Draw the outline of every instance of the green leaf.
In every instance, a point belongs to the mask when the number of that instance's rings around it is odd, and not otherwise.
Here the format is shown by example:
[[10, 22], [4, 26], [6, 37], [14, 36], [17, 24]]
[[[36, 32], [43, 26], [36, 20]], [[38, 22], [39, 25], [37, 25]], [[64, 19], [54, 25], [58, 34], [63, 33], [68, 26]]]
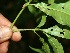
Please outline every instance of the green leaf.
[[50, 50], [49, 45], [45, 42], [44, 41], [42, 48], [43, 51], [45, 51], [45, 53], [51, 53]]
[[27, 2], [31, 2], [33, 0], [24, 0]]
[[69, 39], [70, 39], [70, 30], [64, 29], [63, 30], [56, 25], [47, 29], [43, 29], [43, 32], [45, 32], [51, 35], [52, 35], [64, 38]]
[[31, 13], [35, 14], [36, 12], [36, 8], [33, 6], [29, 5], [28, 8]]
[[53, 37], [50, 36], [48, 39], [49, 42], [53, 49], [54, 53], [64, 53], [63, 48], [61, 44], [62, 43], [57, 42], [59, 41]]
[[64, 34], [61, 34], [62, 31], [64, 33], [62, 29], [61, 29], [56, 25], [47, 29], [44, 29], [43, 31], [51, 35], [52, 35], [64, 38]]
[[48, 0], [48, 4], [53, 4], [55, 0]]
[[46, 53], [51, 53], [49, 47], [49, 45], [45, 42], [43, 38], [42, 38], [35, 32], [39, 37], [39, 39], [42, 43], [43, 44], [42, 47], [42, 51], [44, 51]]
[[41, 19], [41, 17], [40, 17], [36, 19], [36, 23], [39, 23]]
[[70, 9], [70, 8], [69, 4], [70, 6], [70, 1], [66, 2], [63, 6], [65, 8], [66, 8]]
[[63, 28], [64, 34], [64, 38], [69, 39], [70, 39], [70, 30], [64, 29]]
[[50, 50], [49, 45], [45, 42], [43, 38], [40, 38], [40, 41], [44, 44], [42, 46], [42, 50], [46, 53], [51, 53]]
[[37, 27], [39, 28], [45, 24], [46, 20], [46, 17], [47, 16], [43, 15], [40, 23]]
[[30, 3], [32, 0], [29, 0]]
[[27, 2], [28, 2], [28, 0], [24, 0]]
[[[67, 7], [70, 5], [70, 4], [69, 0], [68, 3], [66, 2], [67, 3], [66, 6], [68, 6], [63, 8], [63, 6], [58, 4], [53, 3], [52, 5], [48, 6], [48, 4], [42, 2], [40, 3], [34, 4], [34, 6], [38, 8], [42, 11], [48, 15], [53, 17], [57, 22], [63, 25], [66, 25], [70, 27], [70, 17], [69, 19], [70, 15], [70, 8]], [[65, 3], [64, 2], [64, 4], [65, 4]]]
[[38, 12], [36, 8], [34, 6], [30, 5], [29, 4], [28, 8], [30, 12], [36, 16], [36, 15], [40, 13], [41, 12]]
[[43, 49], [32, 48], [34, 47], [29, 46], [31, 49], [35, 51], [40, 53], [44, 53], [45, 52], [41, 50]]

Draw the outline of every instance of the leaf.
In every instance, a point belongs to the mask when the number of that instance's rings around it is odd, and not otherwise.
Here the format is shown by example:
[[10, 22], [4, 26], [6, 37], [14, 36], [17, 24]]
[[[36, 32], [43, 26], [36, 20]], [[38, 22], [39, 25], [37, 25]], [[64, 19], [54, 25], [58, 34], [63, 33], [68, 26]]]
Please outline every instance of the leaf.
[[27, 2], [28, 2], [28, 0], [24, 0]]
[[64, 38], [69, 39], [70, 39], [70, 30], [64, 29], [63, 28], [64, 34]]
[[63, 48], [61, 44], [62, 43], [57, 42], [59, 41], [53, 37], [50, 36], [48, 39], [49, 42], [53, 49], [54, 53], [64, 53]]
[[32, 0], [29, 0], [30, 3]]
[[48, 0], [48, 4], [53, 4], [55, 0]]
[[40, 23], [37, 27], [39, 28], [45, 24], [46, 20], [46, 17], [47, 16], [43, 15]]
[[36, 23], [39, 23], [41, 19], [41, 17], [40, 17], [36, 19]]
[[28, 8], [31, 13], [35, 14], [36, 12], [36, 8], [33, 6], [29, 5]]
[[[68, 8], [68, 7], [70, 3], [68, 0], [68, 4], [66, 1], [67, 5], [68, 6], [63, 8], [63, 6], [58, 4], [53, 3], [52, 5], [48, 6], [48, 4], [42, 2], [40, 3], [34, 4], [34, 6], [38, 8], [42, 11], [48, 15], [53, 17], [57, 22], [63, 25], [66, 25], [70, 27], [70, 8]], [[65, 3], [64, 2], [64, 4], [65, 4]]]
[[64, 29], [63, 30], [56, 25], [47, 29], [43, 29], [43, 32], [45, 32], [51, 35], [60, 37], [68, 39], [70, 39], [70, 30]]
[[51, 53], [50, 50], [50, 49], [47, 43], [45, 42], [44, 41], [42, 48], [43, 51], [44, 49], [45, 53]]
[[37, 15], [41, 12], [39, 11], [37, 11], [37, 10], [34, 6], [30, 5], [29, 4], [28, 8], [30, 12], [36, 16]]
[[45, 52], [41, 50], [43, 49], [32, 48], [34, 47], [29, 46], [31, 49], [35, 51], [40, 53], [44, 53]]
[[66, 8], [70, 9], [70, 8], [69, 4], [70, 6], [70, 1], [66, 2], [63, 6], [65, 8]]
[[50, 50], [49, 45], [45, 42], [43, 38], [40, 38], [40, 41], [43, 43], [42, 50], [46, 52], [44, 53], [51, 53]]
[[61, 29], [56, 25], [47, 29], [43, 29], [43, 31], [51, 35], [52, 35], [64, 38], [64, 34], [62, 34], [60, 33], [64, 31]]

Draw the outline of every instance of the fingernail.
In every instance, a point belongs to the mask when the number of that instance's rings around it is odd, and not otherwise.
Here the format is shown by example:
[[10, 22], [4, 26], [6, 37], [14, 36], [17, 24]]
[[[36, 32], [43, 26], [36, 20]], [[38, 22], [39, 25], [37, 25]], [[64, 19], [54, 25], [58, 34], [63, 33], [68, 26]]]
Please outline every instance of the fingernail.
[[0, 26], [0, 42], [2, 42], [9, 39], [10, 37], [11, 39], [12, 31], [9, 27], [5, 26]]

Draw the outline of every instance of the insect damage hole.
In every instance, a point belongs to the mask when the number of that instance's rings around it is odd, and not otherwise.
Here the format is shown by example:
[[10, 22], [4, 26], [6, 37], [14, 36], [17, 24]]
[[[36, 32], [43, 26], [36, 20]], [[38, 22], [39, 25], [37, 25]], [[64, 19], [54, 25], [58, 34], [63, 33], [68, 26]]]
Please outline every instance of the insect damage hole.
[[64, 32], [61, 32], [59, 33], [64, 35]]
[[46, 5], [48, 6], [52, 5], [50, 4]]
[[64, 7], [61, 8], [64, 9]]
[[51, 10], [49, 8], [46, 9]]
[[50, 30], [53, 31], [53, 29]]

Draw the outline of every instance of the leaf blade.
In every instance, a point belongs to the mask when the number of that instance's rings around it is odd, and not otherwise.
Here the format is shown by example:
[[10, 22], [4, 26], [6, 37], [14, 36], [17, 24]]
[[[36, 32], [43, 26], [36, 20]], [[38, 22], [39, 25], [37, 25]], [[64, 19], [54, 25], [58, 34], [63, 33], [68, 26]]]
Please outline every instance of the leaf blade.
[[48, 0], [48, 4], [53, 4], [55, 0]]
[[37, 27], [38, 28], [42, 27], [45, 23], [46, 21], [46, 17], [47, 16], [43, 15], [41, 21]]
[[42, 46], [42, 50], [46, 53], [51, 53], [50, 50], [49, 45], [45, 42], [43, 38], [40, 37], [40, 41], [41, 41], [43, 45]]
[[[60, 37], [68, 39], [70, 39], [70, 30], [64, 29], [63, 30], [56, 25], [47, 29], [43, 29], [43, 32], [45, 32], [51, 35]], [[52, 30], [52, 31], [51, 32], [51, 30]]]
[[64, 53], [63, 48], [61, 44], [62, 43], [57, 42], [59, 41], [53, 37], [49, 37], [48, 40], [50, 44], [53, 48], [54, 53]]
[[29, 46], [31, 49], [35, 51], [41, 53], [45, 53], [40, 49], [34, 48], [30, 46]]

